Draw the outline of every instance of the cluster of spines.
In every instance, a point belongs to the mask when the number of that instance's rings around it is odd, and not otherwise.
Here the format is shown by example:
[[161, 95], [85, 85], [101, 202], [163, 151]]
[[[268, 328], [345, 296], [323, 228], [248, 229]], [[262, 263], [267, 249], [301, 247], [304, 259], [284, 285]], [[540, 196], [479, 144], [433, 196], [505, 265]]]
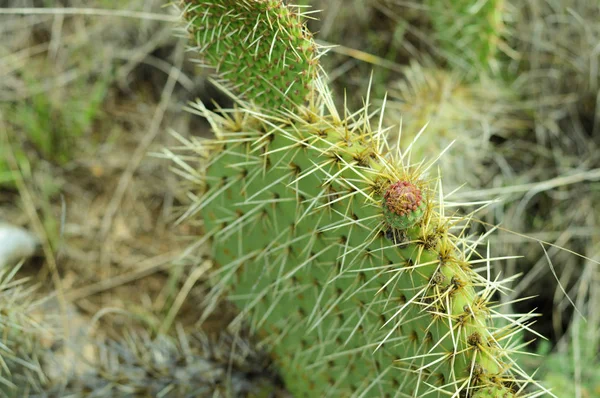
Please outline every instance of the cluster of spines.
[[41, 364], [44, 349], [41, 342], [42, 338], [51, 336], [53, 331], [50, 326], [37, 320], [34, 314], [42, 302], [32, 299], [36, 288], [28, 284], [26, 279], [14, 279], [21, 266], [13, 267], [5, 266], [0, 272], [0, 365], [0, 394], [11, 397], [21, 396], [29, 392], [40, 390], [46, 380]]
[[310, 33], [305, 27], [300, 9], [284, 5], [283, 0], [182, 0], [180, 4], [191, 40], [196, 46], [191, 50], [202, 54], [203, 62], [210, 67], [215, 68], [221, 83], [245, 99], [258, 105], [276, 109], [281, 107], [290, 109], [308, 102], [315, 82], [319, 74], [319, 62], [320, 52]]

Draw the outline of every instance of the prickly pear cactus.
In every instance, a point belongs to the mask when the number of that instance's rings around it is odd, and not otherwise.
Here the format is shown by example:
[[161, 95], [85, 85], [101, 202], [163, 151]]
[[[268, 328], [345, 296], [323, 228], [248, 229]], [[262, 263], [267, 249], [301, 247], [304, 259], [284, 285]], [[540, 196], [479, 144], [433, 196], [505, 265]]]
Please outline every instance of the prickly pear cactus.
[[184, 17], [188, 22], [187, 30], [199, 46], [193, 50], [200, 52], [209, 66], [215, 68], [221, 81], [229, 88], [236, 91], [243, 97], [259, 105], [270, 107], [284, 106], [288, 108], [303, 104], [313, 89], [313, 81], [318, 73], [318, 51], [311, 34], [303, 25], [300, 11], [284, 6], [281, 0], [185, 0], [181, 2]]
[[214, 296], [227, 294], [238, 306], [255, 331], [271, 343], [288, 387], [297, 396], [394, 396], [400, 393], [422, 397], [451, 393], [495, 397], [506, 396], [517, 384], [510, 356], [511, 327], [496, 329], [492, 321], [496, 308], [488, 302], [497, 288], [473, 270], [489, 261], [475, 253], [476, 244], [465, 235], [465, 222], [445, 216], [439, 193], [419, 170], [399, 165], [400, 160], [382, 152], [382, 132], [370, 131], [365, 120], [342, 120], [334, 114], [307, 113], [292, 120], [240, 110], [233, 119], [210, 113], [198, 105], [219, 138], [201, 145], [214, 154], [205, 169], [205, 186], [194, 208], [202, 213], [207, 233], [212, 237], [213, 256], [220, 269], [214, 276]]
[[[513, 337], [530, 316], [504, 316], [506, 327], [493, 322], [501, 317], [491, 299], [503, 285], [480, 275], [477, 270], [489, 270], [491, 260], [475, 250], [485, 239], [468, 236], [467, 219], [447, 215], [440, 183], [427, 173], [430, 166], [410, 164], [408, 154], [388, 148], [384, 129], [372, 127], [369, 108], [341, 117], [335, 109], [329, 91], [315, 78], [316, 89], [309, 105], [288, 113], [276, 108], [259, 109], [243, 102], [235, 110], [213, 113], [198, 102], [195, 110], [210, 122], [216, 139], [184, 142], [201, 160], [197, 167], [183, 166], [198, 191], [186, 217], [201, 217], [212, 247], [212, 255], [217, 270], [212, 276], [213, 290], [206, 300], [209, 308], [223, 296], [239, 305], [241, 315], [231, 325], [232, 329], [245, 321], [269, 348], [289, 390], [297, 397], [346, 396], [434, 397], [516, 397], [530, 380], [511, 359]], [[207, 47], [196, 32], [204, 15], [214, 30], [221, 32], [214, 11], [233, 16], [238, 10], [229, 2], [183, 1], [187, 5], [185, 16], [196, 24], [190, 30], [198, 48]], [[258, 20], [284, 5], [279, 1], [244, 1], [242, 6]], [[222, 16], [223, 34], [230, 22]], [[240, 32], [227, 36], [233, 41]], [[209, 51], [207, 58], [219, 58]]]

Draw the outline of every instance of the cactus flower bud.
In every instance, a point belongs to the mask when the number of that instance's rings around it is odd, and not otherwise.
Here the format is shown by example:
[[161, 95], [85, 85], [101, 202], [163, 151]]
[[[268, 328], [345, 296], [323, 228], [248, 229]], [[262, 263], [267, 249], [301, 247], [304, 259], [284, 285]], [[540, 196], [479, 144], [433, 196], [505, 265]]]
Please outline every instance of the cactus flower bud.
[[383, 209], [386, 222], [392, 227], [398, 229], [406, 229], [415, 225], [423, 217], [426, 204], [422, 193], [420, 189], [410, 182], [401, 180], [389, 186], [384, 195], [383, 202]]

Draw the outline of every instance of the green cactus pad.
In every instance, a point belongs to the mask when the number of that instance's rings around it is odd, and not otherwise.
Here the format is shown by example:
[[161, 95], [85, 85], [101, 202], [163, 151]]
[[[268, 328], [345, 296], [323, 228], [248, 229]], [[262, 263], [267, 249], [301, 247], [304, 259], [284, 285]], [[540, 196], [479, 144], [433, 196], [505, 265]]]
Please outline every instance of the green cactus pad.
[[[280, 114], [268, 115], [242, 109], [235, 115], [214, 114], [198, 103], [197, 108], [210, 121], [218, 139], [191, 145], [196, 153], [215, 153], [201, 168], [205, 176], [201, 195], [187, 215], [201, 214], [218, 270], [212, 277], [213, 289], [206, 302], [209, 307], [225, 296], [240, 306], [240, 321], [246, 321], [270, 348], [287, 386], [295, 396], [408, 396], [433, 397], [460, 394], [467, 396], [496, 387], [501, 391], [509, 391], [503, 382], [519, 384], [511, 372], [513, 365], [510, 356], [513, 327], [495, 328], [491, 318], [496, 310], [488, 301], [497, 288], [473, 270], [481, 260], [468, 236], [463, 236], [464, 222], [440, 215], [443, 204], [429, 200], [439, 195], [420, 174], [385, 152], [382, 131], [372, 132], [364, 119], [344, 120], [335, 115], [307, 111], [291, 120]], [[390, 236], [382, 205], [386, 191], [400, 180], [422, 191], [421, 217], [414, 225]]]
[[319, 52], [311, 34], [304, 25], [301, 14], [297, 8], [285, 6], [281, 0], [183, 0], [180, 2], [184, 18], [188, 21], [187, 30], [196, 46], [193, 50], [198, 52], [208, 65], [215, 68], [223, 84], [245, 99], [259, 105], [276, 109], [281, 107], [292, 108], [309, 100], [319, 68], [318, 61]]

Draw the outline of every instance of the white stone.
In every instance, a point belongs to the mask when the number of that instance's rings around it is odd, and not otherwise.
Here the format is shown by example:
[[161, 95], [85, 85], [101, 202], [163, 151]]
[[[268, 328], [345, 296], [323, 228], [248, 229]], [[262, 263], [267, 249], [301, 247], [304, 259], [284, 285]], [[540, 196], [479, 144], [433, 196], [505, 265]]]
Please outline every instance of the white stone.
[[8, 265], [13, 265], [22, 259], [30, 257], [35, 253], [38, 243], [38, 241], [33, 234], [22, 228], [17, 227], [4, 223], [0, 223], [0, 269]]

